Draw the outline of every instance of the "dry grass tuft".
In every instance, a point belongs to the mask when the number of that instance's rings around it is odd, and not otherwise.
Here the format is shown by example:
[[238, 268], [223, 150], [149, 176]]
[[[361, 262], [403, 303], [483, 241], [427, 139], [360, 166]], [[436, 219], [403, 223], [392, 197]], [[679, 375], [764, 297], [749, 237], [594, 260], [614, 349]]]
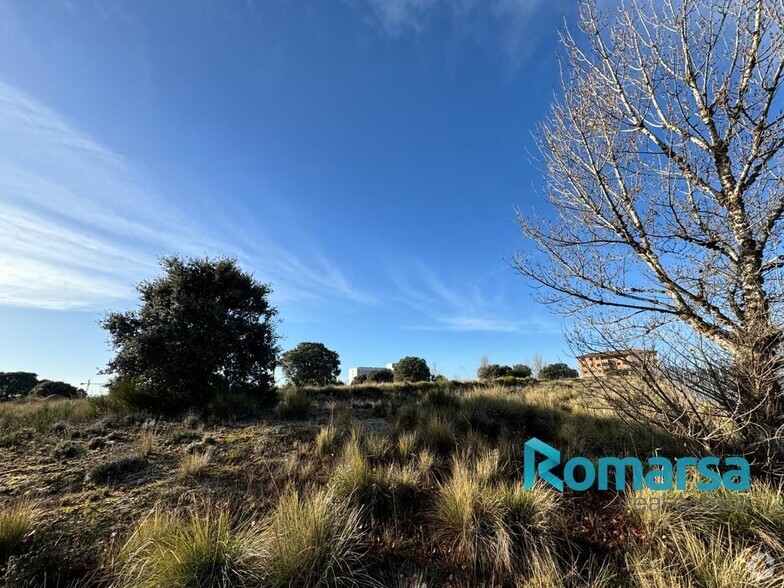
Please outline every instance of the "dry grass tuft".
[[31, 503], [22, 501], [0, 507], [0, 561], [17, 552], [25, 538], [31, 530], [38, 513], [37, 510]]
[[331, 423], [322, 427], [317, 434], [315, 441], [316, 445], [316, 450], [318, 455], [330, 455], [334, 453], [338, 436], [336, 427]]
[[144, 518], [135, 531], [117, 553], [114, 564], [116, 588], [198, 587], [219, 586], [223, 588], [236, 588], [250, 586], [258, 577], [253, 539], [248, 533], [231, 527], [228, 515], [225, 510], [210, 508], [192, 511], [184, 517], [157, 508]]
[[178, 473], [182, 478], [198, 478], [204, 475], [211, 461], [211, 451], [187, 453], [181, 457]]
[[555, 511], [556, 495], [542, 487], [526, 490], [519, 484], [490, 483], [485, 479], [487, 470], [478, 474], [476, 470], [457, 460], [453, 462], [453, 477], [441, 486], [434, 515], [435, 537], [437, 542], [448, 547], [451, 554], [477, 574], [488, 574], [500, 581], [507, 581], [529, 568], [535, 558], [550, 551], [552, 531], [561, 527]]
[[416, 431], [412, 432], [404, 432], [399, 435], [397, 441], [397, 452], [401, 459], [408, 460], [413, 455], [418, 443], [418, 437]]
[[142, 457], [148, 457], [153, 454], [160, 445], [161, 441], [159, 436], [155, 430], [150, 428], [144, 428], [141, 432], [134, 445], [134, 448], [137, 454]]
[[363, 560], [365, 533], [362, 528], [359, 510], [337, 499], [331, 491], [316, 491], [306, 498], [297, 491], [290, 490], [281, 496], [277, 505], [264, 523], [259, 535], [261, 580], [259, 585], [280, 588], [292, 586], [354, 586], [370, 583]]

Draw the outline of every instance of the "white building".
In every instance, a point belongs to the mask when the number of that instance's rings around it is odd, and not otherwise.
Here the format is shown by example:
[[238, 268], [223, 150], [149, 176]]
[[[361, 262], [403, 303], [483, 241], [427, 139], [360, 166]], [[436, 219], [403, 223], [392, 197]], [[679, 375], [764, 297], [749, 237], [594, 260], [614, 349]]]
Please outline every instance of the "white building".
[[348, 382], [349, 386], [353, 381], [355, 377], [362, 375], [367, 374], [371, 372], [380, 370], [385, 369], [380, 367], [354, 367], [349, 369]]

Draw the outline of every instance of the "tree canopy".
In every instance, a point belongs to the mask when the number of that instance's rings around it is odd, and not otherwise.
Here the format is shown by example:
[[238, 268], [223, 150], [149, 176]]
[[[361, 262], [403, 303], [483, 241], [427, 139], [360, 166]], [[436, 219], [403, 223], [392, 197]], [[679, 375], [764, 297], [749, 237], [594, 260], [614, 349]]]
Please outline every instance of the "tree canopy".
[[38, 382], [37, 374], [28, 372], [0, 372], [0, 400], [7, 400], [24, 396], [28, 394]]
[[544, 366], [541, 370], [540, 377], [545, 380], [551, 380], [576, 378], [580, 375], [577, 370], [569, 367], [566, 363], [555, 363]]
[[292, 349], [286, 352], [281, 356], [280, 363], [284, 375], [289, 382], [296, 386], [323, 386], [335, 383], [340, 373], [340, 361], [338, 353], [327, 348], [324, 344], [315, 342], [302, 342]]
[[269, 304], [270, 286], [256, 281], [252, 275], [242, 270], [234, 259], [184, 258], [173, 256], [161, 259], [162, 275], [153, 280], [140, 283], [137, 287], [141, 304], [138, 310], [108, 313], [102, 323], [117, 354], [108, 364], [106, 372], [141, 383], [158, 408], [180, 410], [185, 407], [203, 405], [219, 392], [265, 394], [274, 384], [273, 372], [278, 351], [275, 324], [276, 309]]
[[430, 381], [431, 377], [431, 372], [425, 360], [417, 357], [408, 356], [401, 359], [394, 366], [394, 380], [408, 382]]

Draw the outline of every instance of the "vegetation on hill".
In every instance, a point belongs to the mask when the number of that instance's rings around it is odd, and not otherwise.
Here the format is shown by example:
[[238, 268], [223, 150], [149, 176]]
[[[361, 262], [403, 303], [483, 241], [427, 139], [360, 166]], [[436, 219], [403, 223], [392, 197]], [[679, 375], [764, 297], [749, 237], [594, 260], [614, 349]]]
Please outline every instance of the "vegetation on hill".
[[426, 382], [281, 390], [278, 407], [262, 407], [255, 417], [240, 421], [191, 412], [181, 419], [157, 418], [106, 397], [45, 402], [17, 400], [0, 404], [0, 444], [11, 458], [0, 462], [0, 577], [13, 586], [145, 587], [160, 586], [272, 587], [283, 586], [535, 586], [627, 588], [775, 588], [784, 580], [777, 563], [784, 555], [784, 498], [779, 487], [759, 478], [732, 508], [714, 508], [692, 489], [668, 493], [667, 498], [680, 497], [692, 507], [644, 506], [661, 498], [648, 491], [558, 493], [544, 484], [525, 491], [522, 486], [522, 442], [534, 436], [555, 446], [564, 456], [687, 455], [695, 450], [690, 441], [660, 431], [627, 425], [607, 407], [591, 405], [593, 381], [563, 381], [514, 387]]

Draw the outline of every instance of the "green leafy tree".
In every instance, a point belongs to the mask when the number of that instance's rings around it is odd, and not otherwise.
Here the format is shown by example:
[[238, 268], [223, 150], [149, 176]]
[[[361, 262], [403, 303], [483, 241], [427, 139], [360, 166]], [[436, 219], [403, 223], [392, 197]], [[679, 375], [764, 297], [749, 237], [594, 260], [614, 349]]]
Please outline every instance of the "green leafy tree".
[[203, 406], [219, 393], [233, 395], [240, 394], [267, 395], [274, 384], [273, 373], [278, 352], [275, 324], [276, 309], [269, 304], [270, 286], [257, 281], [232, 259], [184, 258], [174, 256], [161, 259], [163, 274], [154, 280], [140, 283], [137, 287], [142, 305], [138, 310], [109, 313], [101, 324], [109, 332], [111, 344], [116, 352], [106, 371], [141, 386], [151, 408], [172, 411]]
[[496, 364], [489, 364], [485, 365], [481, 365], [477, 371], [477, 377], [481, 380], [489, 380], [511, 375], [512, 368], [508, 366]]
[[384, 368], [385, 369], [381, 369], [372, 371], [366, 375], [366, 381], [374, 383], [389, 383], [394, 381], [394, 373], [392, 370]]
[[289, 382], [296, 386], [323, 386], [335, 383], [340, 373], [340, 361], [338, 353], [329, 349], [321, 343], [311, 342], [303, 342], [282, 355], [280, 362], [284, 375]]
[[37, 374], [26, 372], [0, 372], [0, 400], [7, 400], [27, 395], [38, 382]]
[[556, 363], [554, 364], [546, 365], [541, 369], [540, 378], [546, 380], [552, 380], [577, 378], [579, 374], [577, 370], [569, 367], [564, 363]]
[[421, 358], [409, 356], [401, 359], [394, 366], [394, 380], [412, 382], [429, 381], [431, 378], [430, 370], [425, 360]]
[[524, 364], [516, 364], [510, 369], [509, 375], [519, 378], [528, 378], [532, 377], [532, 368]]
[[61, 381], [42, 380], [35, 385], [29, 392], [29, 396], [45, 398], [52, 395], [61, 396], [67, 398], [81, 398], [86, 397], [86, 392], [82, 389]]

